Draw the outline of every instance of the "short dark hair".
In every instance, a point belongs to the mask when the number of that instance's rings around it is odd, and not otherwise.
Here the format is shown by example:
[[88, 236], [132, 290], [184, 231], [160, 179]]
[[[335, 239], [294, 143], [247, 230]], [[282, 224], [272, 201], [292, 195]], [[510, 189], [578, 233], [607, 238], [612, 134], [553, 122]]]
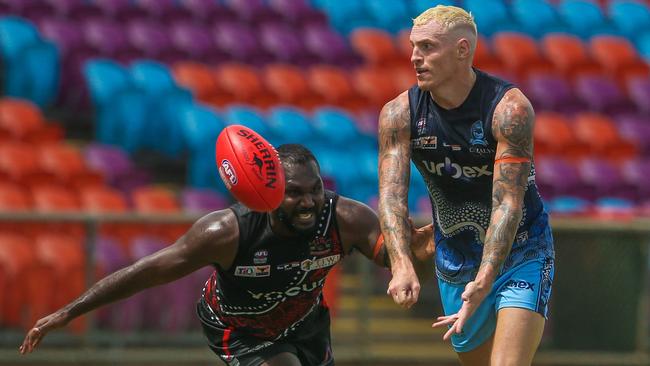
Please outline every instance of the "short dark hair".
[[320, 167], [317, 160], [311, 151], [304, 146], [300, 144], [283, 144], [278, 147], [277, 150], [280, 160], [284, 166], [285, 164], [294, 165], [303, 165], [311, 161], [315, 163], [320, 172]]

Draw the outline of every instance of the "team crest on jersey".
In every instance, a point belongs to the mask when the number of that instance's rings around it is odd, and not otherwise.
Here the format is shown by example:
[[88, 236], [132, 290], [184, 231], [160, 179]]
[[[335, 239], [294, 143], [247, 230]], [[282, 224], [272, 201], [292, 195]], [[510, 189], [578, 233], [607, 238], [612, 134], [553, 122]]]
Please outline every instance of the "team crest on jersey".
[[270, 265], [263, 265], [261, 266], [237, 266], [235, 269], [235, 276], [246, 277], [270, 277]]
[[332, 247], [332, 242], [330, 238], [321, 236], [317, 236], [310, 242], [309, 246], [310, 250], [310, 254], [315, 255], [320, 255], [325, 254], [331, 251]]
[[253, 262], [256, 264], [263, 264], [267, 262], [268, 260], [268, 251], [266, 250], [259, 250], [254, 253], [254, 255]]
[[314, 260], [308, 259], [302, 261], [301, 265], [301, 269], [306, 272], [327, 267], [330, 267], [336, 264], [340, 259], [340, 254], [336, 254], [331, 256], [320, 258]]
[[411, 142], [411, 147], [415, 149], [431, 150], [436, 149], [437, 149], [437, 136], [424, 136], [416, 139], [412, 139]]
[[495, 153], [495, 149], [489, 147], [485, 135], [483, 127], [483, 123], [480, 119], [472, 124], [471, 129], [471, 133], [472, 137], [470, 141], [471, 146], [468, 148], [471, 153], [482, 155], [491, 154]]

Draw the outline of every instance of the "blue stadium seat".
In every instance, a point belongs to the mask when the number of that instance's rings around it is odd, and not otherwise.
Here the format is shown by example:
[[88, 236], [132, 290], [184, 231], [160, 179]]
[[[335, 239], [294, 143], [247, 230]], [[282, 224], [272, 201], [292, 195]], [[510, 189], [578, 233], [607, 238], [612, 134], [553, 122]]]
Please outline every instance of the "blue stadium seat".
[[510, 18], [507, 7], [502, 0], [464, 0], [464, 8], [469, 11], [473, 15], [478, 28], [479, 33], [488, 36], [500, 31], [518, 31], [519, 29]]
[[641, 56], [648, 62], [650, 62], [650, 31], [648, 31], [639, 36], [636, 40], [635, 44]]
[[403, 29], [410, 28], [411, 24], [411, 19], [409, 16], [409, 11], [407, 7], [407, 3], [403, 1], [385, 0], [365, 0], [365, 7], [372, 19], [375, 27], [383, 29], [391, 33], [395, 34]]
[[560, 16], [564, 22], [568, 25], [570, 32], [584, 39], [586, 39], [595, 34], [617, 34], [616, 30], [606, 19], [599, 5], [593, 2], [584, 0], [564, 0], [559, 4], [557, 9]]
[[3, 60], [13, 60], [20, 53], [22, 49], [41, 40], [37, 29], [28, 21], [22, 18], [13, 16], [8, 16], [0, 18], [0, 53]]
[[549, 211], [554, 214], [569, 214], [567, 215], [584, 214], [589, 210], [590, 206], [589, 202], [583, 199], [577, 197], [569, 196], [560, 196], [551, 200], [547, 206]]
[[547, 1], [541, 0], [514, 0], [511, 4], [511, 9], [513, 16], [521, 25], [524, 32], [534, 37], [538, 38], [547, 33], [564, 31], [566, 29], [561, 25], [555, 10]]
[[130, 76], [126, 69], [114, 61], [106, 59], [94, 59], [87, 62], [84, 66], [84, 74], [93, 104], [100, 110], [113, 95], [122, 90], [133, 88]]
[[[26, 95], [23, 96], [41, 107], [45, 107], [50, 105], [54, 102], [59, 89], [60, 75], [60, 68], [61, 68], [59, 51], [53, 43], [44, 41], [31, 45], [24, 49], [20, 56], [12, 71], [18, 74], [26, 74]], [[7, 90], [7, 94], [11, 95], [10, 90]]]
[[359, 181], [360, 176], [359, 171], [355, 164], [349, 163], [357, 159], [356, 155], [352, 152], [346, 152], [334, 149], [323, 147], [318, 147], [311, 149], [318, 161], [321, 169], [321, 175], [334, 178], [337, 188], [339, 194], [347, 195]]
[[274, 135], [278, 137], [278, 143], [282, 144], [287, 143], [297, 143], [305, 145], [310, 148], [314, 147], [317, 142], [315, 138], [315, 131], [308, 118], [301, 110], [290, 107], [284, 107], [280, 106], [271, 109], [267, 119], [269, 125]]
[[618, 0], [616, 1], [611, 1], [609, 5], [609, 13], [612, 21], [621, 32], [621, 33], [627, 37], [633, 37], [644, 31], [650, 30], [650, 9], [647, 5], [637, 1], [624, 1]]
[[150, 60], [139, 60], [131, 64], [130, 69], [131, 77], [135, 85], [137, 86], [151, 95], [157, 95], [163, 92], [178, 88], [170, 71], [166, 65]]
[[252, 129], [264, 137], [268, 141], [275, 146], [276, 138], [261, 113], [255, 107], [243, 105], [234, 105], [227, 108], [226, 109], [223, 114], [226, 124], [231, 125], [237, 124], [246, 126]]
[[329, 17], [332, 25], [339, 33], [348, 34], [353, 30], [360, 27], [374, 27], [374, 22], [369, 16], [364, 1], [352, 1], [330, 0], [321, 0], [319, 6]]
[[180, 121], [185, 144], [188, 148], [192, 157], [207, 153], [214, 154], [215, 143], [218, 136], [225, 126], [222, 118], [215, 110], [207, 106], [197, 104], [193, 104], [184, 107], [181, 111], [180, 116]]
[[112, 96], [107, 102], [106, 106], [101, 113], [101, 119], [97, 121], [98, 124], [96, 129], [97, 137], [102, 143], [109, 144], [118, 145], [131, 154], [142, 147], [143, 136], [148, 118], [148, 98], [145, 93], [137, 89], [132, 88], [119, 91]]
[[216, 165], [214, 153], [205, 153], [203, 154], [199, 154], [191, 158], [188, 163], [187, 177], [186, 178], [189, 185], [198, 188], [208, 188], [215, 189], [224, 194], [229, 194], [227, 189], [220, 178]]
[[323, 107], [315, 110], [313, 117], [313, 125], [316, 131], [324, 141], [336, 147], [345, 147], [355, 143], [359, 136], [359, 132], [351, 116], [344, 111], [336, 108]]

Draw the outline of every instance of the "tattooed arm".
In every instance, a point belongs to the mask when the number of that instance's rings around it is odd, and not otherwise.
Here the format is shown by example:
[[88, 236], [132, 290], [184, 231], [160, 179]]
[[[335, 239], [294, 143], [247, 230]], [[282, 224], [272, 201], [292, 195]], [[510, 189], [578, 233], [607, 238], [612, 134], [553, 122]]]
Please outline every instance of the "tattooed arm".
[[510, 251], [518, 226], [522, 218], [523, 201], [528, 177], [530, 172], [533, 153], [533, 139], [534, 111], [528, 99], [517, 89], [511, 89], [506, 93], [501, 101], [496, 107], [492, 123], [492, 132], [497, 142], [497, 148], [494, 168], [491, 221], [486, 233], [481, 264], [475, 282], [491, 287], [503, 264]]
[[522, 214], [523, 200], [532, 161], [534, 112], [529, 101], [518, 89], [511, 89], [504, 96], [495, 109], [492, 125], [492, 132], [497, 142], [493, 181], [492, 204], [492, 211], [490, 223], [486, 233], [481, 264], [475, 280], [468, 283], [461, 296], [463, 303], [458, 313], [439, 317], [433, 327], [451, 326], [443, 337], [446, 341], [454, 333], [460, 333], [464, 325], [491, 290], [493, 283], [510, 251]]
[[381, 228], [390, 260], [393, 277], [389, 285], [388, 292], [397, 304], [406, 307], [412, 306], [417, 300], [419, 294], [420, 286], [414, 270], [411, 253], [409, 246], [411, 239], [410, 225], [408, 219], [408, 193], [410, 174], [410, 116], [408, 96], [408, 92], [404, 92], [395, 99], [386, 104], [382, 110], [379, 119], [379, 216]]

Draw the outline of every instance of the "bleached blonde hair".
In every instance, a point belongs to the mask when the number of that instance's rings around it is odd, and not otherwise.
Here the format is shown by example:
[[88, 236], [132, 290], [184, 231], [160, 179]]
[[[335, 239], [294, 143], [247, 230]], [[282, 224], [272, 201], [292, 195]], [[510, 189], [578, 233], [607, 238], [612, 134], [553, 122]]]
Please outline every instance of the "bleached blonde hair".
[[473, 31], [475, 36], [477, 33], [477, 28], [472, 15], [462, 8], [454, 6], [438, 5], [428, 9], [415, 18], [413, 20], [413, 25], [416, 26], [424, 25], [433, 20], [440, 24], [446, 30], [452, 30], [459, 27], [468, 28]]

